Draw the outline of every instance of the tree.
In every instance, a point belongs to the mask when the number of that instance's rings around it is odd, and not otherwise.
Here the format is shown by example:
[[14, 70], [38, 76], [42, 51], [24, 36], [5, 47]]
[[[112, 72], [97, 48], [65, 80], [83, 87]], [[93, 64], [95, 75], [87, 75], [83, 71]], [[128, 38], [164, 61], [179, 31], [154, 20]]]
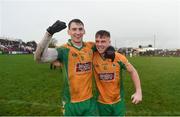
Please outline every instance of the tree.
[[148, 47], [152, 47], [151, 43], [150, 45], [149, 43]]
[[34, 51], [36, 49], [37, 45], [38, 44], [34, 41], [30, 41], [26, 43], [26, 46], [29, 46], [34, 48]]

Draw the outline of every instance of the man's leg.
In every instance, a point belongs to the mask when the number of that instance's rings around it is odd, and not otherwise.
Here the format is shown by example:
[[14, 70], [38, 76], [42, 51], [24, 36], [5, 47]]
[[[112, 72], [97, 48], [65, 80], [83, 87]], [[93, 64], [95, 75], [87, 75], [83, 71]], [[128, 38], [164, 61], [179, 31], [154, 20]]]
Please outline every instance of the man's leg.
[[93, 98], [90, 99], [86, 102], [84, 106], [86, 106], [87, 107], [83, 115], [84, 116], [98, 116], [99, 115], [97, 105], [97, 101]]
[[81, 108], [78, 108], [79, 103], [80, 103], [82, 102], [72, 103], [68, 102], [70, 103], [66, 103], [64, 109], [65, 107], [65, 111], [64, 116], [80, 116], [81, 114]]
[[111, 116], [113, 111], [111, 110], [113, 109], [111, 104], [103, 104], [99, 102], [96, 103], [98, 103], [97, 106], [98, 104], [99, 115], [102, 116]]
[[80, 102], [72, 103], [66, 103], [65, 106], [65, 114], [63, 115], [68, 116], [81, 116], [85, 115], [88, 110], [89, 112], [89, 109], [90, 99]]
[[113, 104], [113, 116], [125, 116], [126, 109], [125, 106], [124, 100], [122, 100], [117, 103]]

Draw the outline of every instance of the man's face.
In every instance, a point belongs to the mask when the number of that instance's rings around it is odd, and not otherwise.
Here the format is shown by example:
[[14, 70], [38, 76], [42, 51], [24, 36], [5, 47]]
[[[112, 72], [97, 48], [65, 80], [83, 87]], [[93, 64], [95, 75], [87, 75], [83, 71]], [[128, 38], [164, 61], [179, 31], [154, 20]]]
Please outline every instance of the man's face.
[[85, 30], [83, 25], [78, 23], [72, 22], [70, 26], [70, 29], [68, 29], [68, 34], [70, 35], [73, 42], [78, 43], [82, 42], [83, 35], [85, 34]]
[[100, 38], [100, 36], [98, 36], [95, 40], [95, 44], [97, 49], [100, 54], [103, 54], [105, 51], [110, 45], [110, 37], [108, 37], [104, 36]]

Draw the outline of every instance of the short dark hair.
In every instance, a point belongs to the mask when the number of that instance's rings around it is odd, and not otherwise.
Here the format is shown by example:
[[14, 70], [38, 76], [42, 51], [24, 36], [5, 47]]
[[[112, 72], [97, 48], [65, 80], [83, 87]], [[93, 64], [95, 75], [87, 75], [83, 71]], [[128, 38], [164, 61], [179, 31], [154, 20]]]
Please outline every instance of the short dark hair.
[[69, 30], [71, 25], [74, 21], [74, 23], [82, 24], [84, 27], [84, 23], [79, 19], [73, 19], [69, 22], [68, 27]]
[[105, 37], [109, 37], [110, 39], [110, 32], [109, 32], [105, 30], [98, 30], [100, 31], [96, 32], [95, 38], [101, 37], [99, 38]]

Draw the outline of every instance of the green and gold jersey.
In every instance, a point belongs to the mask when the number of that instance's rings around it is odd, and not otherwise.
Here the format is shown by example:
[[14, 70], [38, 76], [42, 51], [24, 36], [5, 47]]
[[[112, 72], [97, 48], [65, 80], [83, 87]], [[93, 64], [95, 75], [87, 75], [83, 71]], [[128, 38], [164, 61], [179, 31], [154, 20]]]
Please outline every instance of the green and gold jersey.
[[67, 101], [74, 102], [79, 102], [84, 101], [92, 97], [92, 65], [93, 53], [93, 49], [94, 43], [90, 42], [84, 42], [82, 47], [79, 49], [73, 46], [73, 45], [69, 39], [68, 43], [58, 48], [57, 47], [58, 55], [58, 59], [63, 65], [64, 84], [64, 88], [63, 90], [64, 94], [64, 98], [67, 103]]
[[115, 58], [113, 62], [112, 63], [111, 59], [106, 59], [102, 58], [98, 52], [96, 52], [94, 53], [93, 62], [94, 68], [94, 72], [96, 83], [98, 90], [99, 94], [98, 99], [99, 102], [105, 104], [113, 104], [121, 100], [122, 89], [120, 88], [122, 84], [121, 81], [122, 77], [121, 72], [122, 74], [122, 69], [125, 69], [125, 65], [128, 64], [128, 59], [127, 61], [126, 57], [121, 54], [117, 53], [115, 53]]

